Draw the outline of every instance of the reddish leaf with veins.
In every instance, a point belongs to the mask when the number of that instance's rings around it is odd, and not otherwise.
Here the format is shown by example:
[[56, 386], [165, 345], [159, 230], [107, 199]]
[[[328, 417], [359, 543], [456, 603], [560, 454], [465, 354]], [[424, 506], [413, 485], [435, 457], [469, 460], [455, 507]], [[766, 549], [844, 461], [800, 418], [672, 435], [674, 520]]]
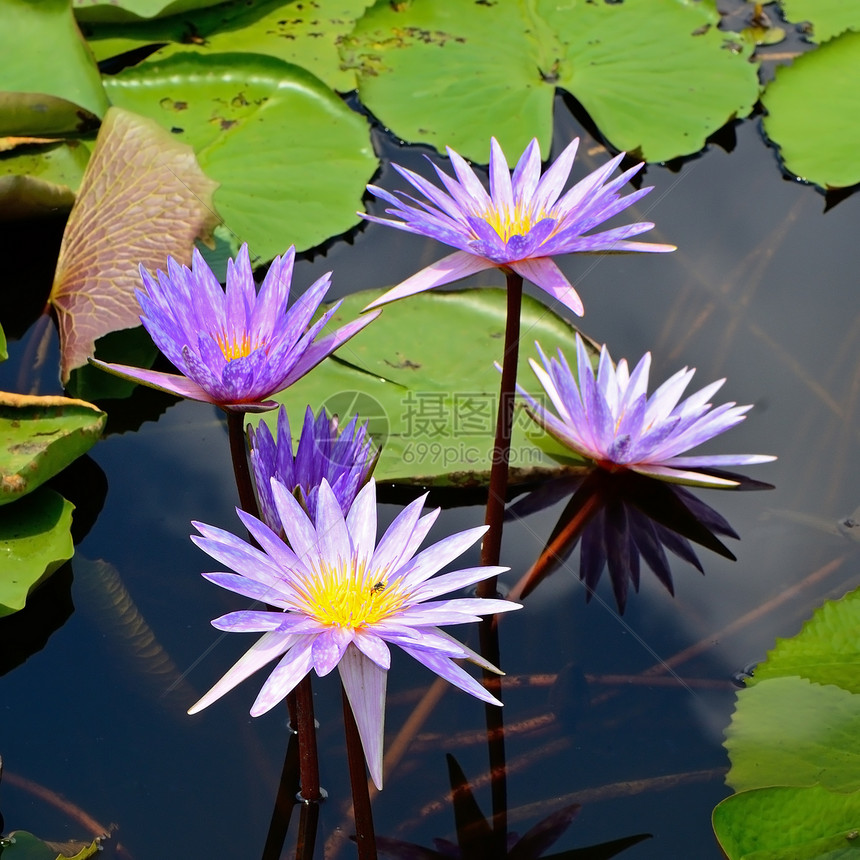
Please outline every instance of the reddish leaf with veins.
[[141, 263], [150, 270], [165, 269], [168, 255], [189, 265], [195, 238], [207, 241], [219, 220], [211, 200], [217, 185], [202, 172], [190, 147], [177, 141], [155, 122], [115, 107], [107, 112], [64, 234], [49, 302], [55, 310], [60, 333], [62, 381], [67, 382], [71, 370], [83, 364], [94, 351], [95, 340], [110, 332], [139, 325], [140, 309], [134, 291], [141, 284], [138, 268]]

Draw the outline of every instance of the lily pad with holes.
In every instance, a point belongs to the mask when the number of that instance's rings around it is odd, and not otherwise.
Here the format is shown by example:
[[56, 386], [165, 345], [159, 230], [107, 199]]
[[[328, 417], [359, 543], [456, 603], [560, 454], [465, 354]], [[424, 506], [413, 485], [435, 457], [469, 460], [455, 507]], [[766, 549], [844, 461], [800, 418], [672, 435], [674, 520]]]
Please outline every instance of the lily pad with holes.
[[[385, 306], [381, 316], [312, 372], [275, 398], [286, 405], [292, 427], [300, 427], [307, 403], [316, 412], [323, 406], [346, 422], [355, 414], [370, 422], [369, 432], [383, 449], [375, 473], [377, 480], [419, 485], [480, 487], [488, 483], [501, 378], [493, 363], [502, 360], [506, 309], [506, 292], [497, 288], [451, 292], [434, 290]], [[575, 328], [534, 299], [524, 296], [518, 379], [539, 400], [544, 393], [527, 363], [535, 354], [535, 339], [549, 352], [561, 345], [572, 358]], [[523, 410], [517, 410], [510, 462], [511, 483], [520, 484], [558, 474], [565, 470], [534, 441], [536, 427]], [[374, 289], [348, 296], [329, 325], [338, 326], [355, 317], [365, 305], [382, 294]], [[262, 418], [275, 428], [276, 412], [250, 417], [254, 424]]]
[[603, 135], [617, 148], [641, 153], [648, 161], [660, 161], [699, 151], [709, 135], [733, 118], [746, 116], [759, 96], [756, 66], [749, 61], [752, 48], [736, 37], [718, 30], [719, 15], [712, 4], [670, 0], [657, 4], [643, 0], [627, 0], [623, 3], [541, 0], [530, 3], [464, 3], [460, 0], [416, 0], [407, 4], [376, 3], [341, 46], [345, 64], [357, 70], [361, 100], [387, 126], [405, 140], [428, 143], [441, 150], [446, 144], [475, 161], [487, 163], [491, 134], [511, 153], [520, 151], [536, 135], [547, 156], [552, 128], [552, 107], [556, 87], [568, 91], [585, 107]]
[[294, 244], [301, 251], [355, 226], [366, 184], [377, 168], [366, 120], [349, 109], [340, 98], [307, 71], [274, 58], [249, 54], [202, 55], [186, 53], [124, 71], [105, 84], [114, 103], [152, 118], [171, 131], [176, 140], [191, 144], [205, 173], [220, 184], [214, 196], [215, 207], [238, 245], [247, 241], [255, 264], [264, 263]]
[[344, 92], [356, 89], [355, 72], [341, 65], [337, 44], [351, 29], [373, 0], [317, 0], [312, 4], [302, 0], [268, 0], [253, 4], [240, 0], [233, 0], [214, 7], [144, 22], [86, 26], [85, 31], [90, 45], [99, 61], [148, 45], [167, 43], [149, 62], [162, 60], [171, 54], [190, 50], [204, 55], [240, 51], [271, 56], [299, 66], [309, 71], [333, 89]]
[[786, 169], [800, 178], [825, 188], [849, 187], [860, 182], [860, 162], [856, 156], [857, 142], [860, 137], [860, 94], [852, 74], [846, 74], [846, 69], [860, 69], [860, 32], [847, 32], [796, 58], [792, 65], [778, 68], [774, 78], [762, 96], [762, 103], [768, 113], [762, 124], [768, 137], [778, 148], [781, 159]]

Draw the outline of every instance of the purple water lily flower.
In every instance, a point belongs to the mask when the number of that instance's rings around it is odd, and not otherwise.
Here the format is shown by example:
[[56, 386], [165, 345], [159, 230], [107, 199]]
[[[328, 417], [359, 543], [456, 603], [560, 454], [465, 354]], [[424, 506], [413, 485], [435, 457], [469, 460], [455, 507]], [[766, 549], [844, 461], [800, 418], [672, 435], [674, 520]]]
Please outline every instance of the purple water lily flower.
[[768, 455], [680, 455], [738, 424], [751, 407], [726, 403], [714, 408], [709, 400], [726, 380], [718, 380], [685, 399], [680, 400], [695, 371], [684, 367], [664, 383], [648, 398], [647, 389], [652, 354], [646, 353], [631, 373], [624, 358], [614, 367], [606, 346], [602, 346], [596, 378], [582, 338], [576, 334], [578, 381], [560, 350], [557, 358], [548, 358], [536, 343], [543, 368], [532, 359], [529, 363], [559, 414], [551, 413], [519, 386], [518, 390], [528, 403], [527, 410], [533, 419], [552, 436], [578, 454], [609, 470], [623, 468], [677, 483], [717, 487], [736, 486], [738, 482], [696, 470], [763, 463], [777, 459]]
[[281, 657], [250, 709], [253, 717], [264, 713], [281, 701], [313, 668], [320, 677], [338, 667], [358, 728], [370, 773], [376, 785], [381, 788], [385, 690], [390, 660], [389, 644], [395, 644], [450, 683], [486, 702], [501, 704], [453, 660], [465, 658], [495, 672], [500, 670], [438, 628], [478, 620], [480, 616], [521, 608], [505, 600], [471, 598], [435, 599], [507, 570], [499, 567], [474, 567], [432, 577], [486, 533], [486, 527], [473, 528], [441, 540], [415, 555], [440, 511], [420, 516], [426, 495], [405, 507], [377, 543], [376, 487], [373, 478], [362, 488], [345, 517], [330, 485], [324, 478], [319, 489], [315, 524], [283, 483], [271, 481], [274, 500], [288, 545], [259, 520], [237, 509], [240, 518], [260, 549], [221, 529], [194, 522], [202, 537], [191, 537], [202, 550], [237, 573], [207, 573], [203, 576], [218, 585], [281, 610], [250, 609], [230, 613], [211, 622], [217, 629], [230, 632], [258, 632], [264, 634], [209, 692], [189, 710], [189, 714], [202, 710], [270, 661]]
[[169, 257], [167, 274], [158, 269], [155, 278], [141, 265], [140, 270], [144, 288], [136, 293], [143, 311], [141, 321], [158, 347], [184, 376], [108, 363], [90, 358], [91, 363], [119, 376], [183, 397], [215, 404], [225, 410], [257, 412], [274, 408], [277, 404], [266, 399], [295, 382], [371, 321], [362, 317], [315, 341], [339, 307], [338, 302], [314, 323], [309, 325], [330, 285], [330, 272], [320, 278], [287, 309], [296, 248], [274, 259], [257, 293], [246, 244], [242, 246], [235, 261], [228, 261], [226, 291], [195, 248], [191, 270]]
[[672, 245], [631, 242], [630, 238], [655, 227], [652, 222], [641, 222], [584, 235], [639, 200], [652, 189], [647, 186], [622, 198], [619, 191], [643, 165], [636, 165], [613, 180], [606, 182], [624, 156], [623, 152], [587, 176], [562, 195], [576, 155], [579, 139], [574, 139], [541, 177], [540, 149], [536, 138], [527, 146], [512, 175], [499, 143], [492, 137], [489, 167], [489, 194], [466, 161], [450, 147], [447, 151], [457, 179], [433, 166], [448, 193], [408, 169], [393, 164], [394, 168], [427, 199], [422, 201], [400, 191], [397, 195], [372, 185], [367, 190], [393, 206], [385, 211], [403, 220], [395, 220], [364, 214], [366, 219], [436, 239], [460, 250], [420, 271], [370, 304], [370, 308], [454, 281], [489, 268], [510, 269], [537, 285], [580, 316], [584, 308], [576, 291], [552, 258], [567, 253], [663, 252], [676, 250]]
[[281, 525], [270, 483], [273, 476], [296, 496], [315, 522], [319, 489], [323, 479], [327, 480], [344, 514], [348, 512], [358, 492], [368, 479], [378, 458], [367, 432], [367, 424], [358, 425], [358, 416], [354, 417], [339, 434], [337, 418], [329, 418], [323, 408], [315, 420], [310, 405], [306, 410], [304, 422], [295, 455], [286, 408], [279, 409], [276, 442], [266, 422], [261, 422], [256, 430], [250, 429], [251, 460], [257, 491], [261, 518], [273, 531], [280, 531]]

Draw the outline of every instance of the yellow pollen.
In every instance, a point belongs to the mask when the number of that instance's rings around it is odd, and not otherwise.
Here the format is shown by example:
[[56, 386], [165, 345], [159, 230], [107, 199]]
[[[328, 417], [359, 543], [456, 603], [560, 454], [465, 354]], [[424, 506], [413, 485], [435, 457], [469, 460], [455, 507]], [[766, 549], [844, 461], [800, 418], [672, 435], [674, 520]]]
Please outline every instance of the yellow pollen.
[[512, 210], [494, 207], [476, 214], [494, 229], [503, 241], [507, 242], [513, 235], [526, 235], [535, 224], [547, 216], [543, 211], [535, 213], [527, 206], [516, 204]]
[[303, 583], [304, 587], [300, 597], [302, 611], [323, 624], [354, 628], [370, 626], [402, 609], [406, 602], [406, 596], [401, 587], [399, 580], [387, 581], [385, 571], [365, 569], [364, 565], [349, 560], [339, 567], [324, 567], [311, 578]]
[[225, 358], [229, 361], [248, 356], [256, 349], [265, 344], [264, 341], [253, 343], [248, 333], [244, 332], [239, 336], [234, 335], [231, 338], [226, 331], [214, 335], [217, 342]]

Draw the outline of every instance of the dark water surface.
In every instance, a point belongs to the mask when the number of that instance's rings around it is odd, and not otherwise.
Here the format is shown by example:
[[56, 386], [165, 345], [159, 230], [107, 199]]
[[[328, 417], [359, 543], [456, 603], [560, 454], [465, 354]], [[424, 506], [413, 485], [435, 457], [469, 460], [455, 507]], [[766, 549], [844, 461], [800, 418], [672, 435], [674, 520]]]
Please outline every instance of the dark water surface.
[[[576, 555], [528, 599], [526, 608], [501, 622], [511, 828], [520, 833], [560, 806], [578, 799], [584, 807], [555, 850], [589, 845], [640, 832], [654, 836], [621, 855], [632, 860], [721, 857], [710, 828], [710, 810], [729, 793], [722, 780], [728, 761], [720, 742], [734, 705], [733, 673], [764, 656], [777, 637], [792, 636], [820, 601], [855, 587], [859, 547], [834, 526], [860, 504], [858, 441], [860, 325], [856, 287], [860, 198], [855, 194], [824, 214], [824, 197], [810, 187], [784, 180], [753, 119], [736, 126], [737, 145], [730, 154], [715, 146], [677, 171], [650, 165], [645, 179], [656, 186], [635, 215], [658, 223], [646, 240], [675, 242], [676, 254], [561, 259], [585, 301], [583, 331], [634, 361], [651, 348], [655, 385], [683, 365], [698, 367], [694, 388], [726, 375], [719, 399], [756, 404], [747, 420], [708, 450], [777, 454], [778, 462], [745, 470], [777, 488], [765, 493], [696, 492], [730, 521], [743, 541], [729, 541], [736, 563], [701, 550], [706, 576], [674, 559], [675, 600], [643, 569], [641, 590], [619, 618], [605, 576], [596, 599], [586, 606]], [[133, 858], [257, 858], [263, 849], [286, 743], [284, 709], [253, 719], [247, 713], [263, 677], [262, 673], [192, 719], [184, 712], [251, 643], [251, 637], [220, 637], [208, 620], [244, 603], [200, 578], [211, 562], [187, 540], [192, 518], [239, 531], [226, 433], [218, 411], [196, 403], [178, 403], [136, 432], [110, 435], [90, 452], [109, 484], [104, 508], [72, 561], [74, 612], [39, 652], [1, 678], [0, 750], [7, 773], [0, 794], [7, 829], [27, 829], [52, 839], [82, 837], [88, 831], [31, 790], [22, 778], [58, 793], [101, 823], [118, 825], [116, 838]], [[490, 810], [482, 704], [451, 687], [397, 765], [386, 769], [386, 789], [373, 801], [377, 833], [431, 847], [434, 837], [455, 838], [444, 753], [456, 755], [487, 814]], [[297, 267], [293, 285], [302, 290], [327, 269], [334, 269], [332, 297], [400, 280], [444, 251], [417, 238], [373, 225]], [[338, 683], [333, 676], [315, 682], [323, 783], [331, 798], [322, 808], [318, 857], [355, 857], [351, 832]], [[560, 506], [507, 525], [502, 556], [510, 585], [533, 563], [561, 510]], [[386, 736], [387, 749], [433, 676], [399, 652], [390, 673]], [[481, 507], [444, 510], [431, 538], [482, 522]], [[638, 674], [702, 641], [700, 653], [646, 684], [633, 682]], [[16, 390], [28, 342], [26, 335], [0, 370], [2, 388]], [[608, 157], [586, 136], [576, 178]], [[560, 109], [554, 152], [579, 131]], [[408, 150], [398, 160], [418, 165], [420, 150]], [[477, 550], [463, 558], [463, 566], [477, 563]], [[501, 285], [490, 272], [479, 283]]]

